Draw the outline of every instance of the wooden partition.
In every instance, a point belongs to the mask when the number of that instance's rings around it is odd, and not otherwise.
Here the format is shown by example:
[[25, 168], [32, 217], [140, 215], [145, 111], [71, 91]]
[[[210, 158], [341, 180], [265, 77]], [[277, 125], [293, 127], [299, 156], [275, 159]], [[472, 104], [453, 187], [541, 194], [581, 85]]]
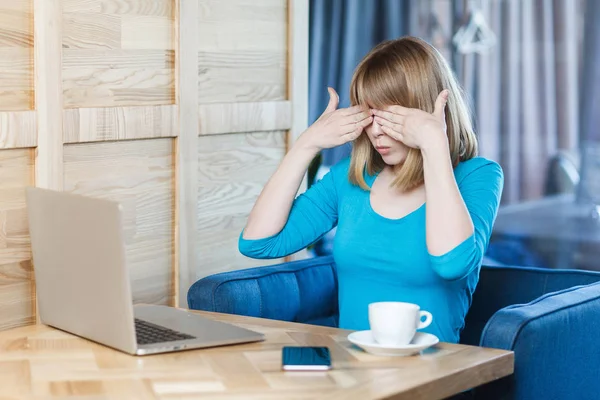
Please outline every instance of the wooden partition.
[[135, 301], [187, 307], [186, 292], [195, 280], [209, 274], [263, 264], [239, 255], [236, 242], [251, 206], [296, 136], [305, 128], [307, 120], [308, 0], [0, 0], [0, 330], [36, 322], [35, 286], [27, 224], [24, 188], [30, 185], [120, 201], [124, 206], [127, 259]]

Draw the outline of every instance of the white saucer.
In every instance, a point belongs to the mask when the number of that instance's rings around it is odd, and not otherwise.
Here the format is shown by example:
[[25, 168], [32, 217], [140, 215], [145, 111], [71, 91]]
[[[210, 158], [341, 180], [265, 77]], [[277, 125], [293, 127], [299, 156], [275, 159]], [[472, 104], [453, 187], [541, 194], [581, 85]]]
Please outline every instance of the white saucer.
[[375, 341], [370, 330], [354, 332], [348, 335], [348, 340], [369, 353], [380, 356], [408, 356], [416, 354], [423, 350], [439, 343], [438, 337], [432, 334], [421, 332], [416, 333], [410, 344], [398, 346], [385, 346], [380, 344]]

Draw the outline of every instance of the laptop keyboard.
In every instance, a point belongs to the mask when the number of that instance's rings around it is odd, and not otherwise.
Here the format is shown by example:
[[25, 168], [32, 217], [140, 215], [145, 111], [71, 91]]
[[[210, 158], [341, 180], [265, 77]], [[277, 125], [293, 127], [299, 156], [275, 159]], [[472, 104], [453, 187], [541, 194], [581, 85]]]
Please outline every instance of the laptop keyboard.
[[138, 344], [142, 345], [166, 342], [190, 339], [194, 339], [196, 337], [179, 332], [139, 319], [135, 319], [135, 323], [137, 342]]

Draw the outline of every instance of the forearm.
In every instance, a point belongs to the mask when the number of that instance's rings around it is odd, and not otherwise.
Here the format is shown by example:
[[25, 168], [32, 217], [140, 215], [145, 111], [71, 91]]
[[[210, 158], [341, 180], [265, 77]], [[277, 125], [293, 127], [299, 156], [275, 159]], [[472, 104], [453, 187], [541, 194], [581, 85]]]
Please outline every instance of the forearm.
[[318, 150], [298, 141], [285, 156], [278, 168], [263, 189], [250, 214], [243, 235], [243, 239], [258, 239], [268, 237], [279, 233], [286, 224], [292, 205], [304, 176], [312, 159], [317, 155]]
[[474, 234], [473, 222], [457, 185], [446, 140], [440, 140], [427, 147], [422, 149], [426, 195], [426, 242], [429, 253], [434, 256], [442, 255], [450, 251]]

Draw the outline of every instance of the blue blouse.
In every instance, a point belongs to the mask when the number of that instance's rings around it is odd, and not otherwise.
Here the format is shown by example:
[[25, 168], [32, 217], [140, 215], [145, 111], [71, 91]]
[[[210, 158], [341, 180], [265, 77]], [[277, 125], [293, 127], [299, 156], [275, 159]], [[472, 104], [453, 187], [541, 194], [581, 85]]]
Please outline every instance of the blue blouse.
[[[356, 330], [369, 329], [368, 316], [368, 303], [380, 301], [399, 301], [415, 303], [433, 314], [433, 323], [422, 331], [432, 333], [445, 342], [458, 342], [466, 314], [471, 304], [472, 294], [478, 281], [479, 271], [497, 213], [503, 186], [503, 173], [498, 163], [478, 157], [460, 163], [454, 170], [455, 178], [474, 225], [474, 234], [447, 253], [439, 256], [429, 254], [426, 243], [425, 224], [426, 204], [400, 219], [388, 219], [375, 212], [370, 204], [370, 193], [349, 182], [349, 159], [345, 159], [333, 167], [324, 177], [295, 199], [287, 223], [278, 234], [265, 238], [250, 240], [239, 237], [239, 249], [245, 256], [262, 259], [277, 258], [292, 254], [306, 247], [337, 226], [333, 249], [338, 274], [340, 318], [340, 328]], [[377, 176], [365, 174], [366, 182], [370, 187]]]

